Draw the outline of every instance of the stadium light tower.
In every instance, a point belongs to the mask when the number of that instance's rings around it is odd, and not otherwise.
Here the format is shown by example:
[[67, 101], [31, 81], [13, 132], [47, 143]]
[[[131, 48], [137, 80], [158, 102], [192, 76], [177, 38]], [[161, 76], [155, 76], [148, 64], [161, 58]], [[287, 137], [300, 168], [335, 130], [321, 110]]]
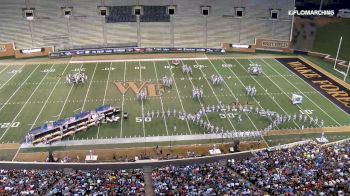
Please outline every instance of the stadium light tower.
[[320, 0], [320, 3], [319, 10], [322, 10], [323, 4], [323, 0]]

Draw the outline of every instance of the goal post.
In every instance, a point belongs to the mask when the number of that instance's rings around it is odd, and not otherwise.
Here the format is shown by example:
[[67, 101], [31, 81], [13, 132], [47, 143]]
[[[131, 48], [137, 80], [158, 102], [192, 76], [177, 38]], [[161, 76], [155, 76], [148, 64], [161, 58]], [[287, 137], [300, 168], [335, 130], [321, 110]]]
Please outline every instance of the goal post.
[[345, 81], [348, 75], [349, 71], [350, 63], [349, 61], [349, 64], [346, 64], [346, 62], [338, 59], [342, 44], [343, 38], [343, 36], [341, 36], [339, 42], [337, 51], [336, 56], [334, 63], [333, 69], [339, 73], [340, 74], [344, 76], [343, 79]]

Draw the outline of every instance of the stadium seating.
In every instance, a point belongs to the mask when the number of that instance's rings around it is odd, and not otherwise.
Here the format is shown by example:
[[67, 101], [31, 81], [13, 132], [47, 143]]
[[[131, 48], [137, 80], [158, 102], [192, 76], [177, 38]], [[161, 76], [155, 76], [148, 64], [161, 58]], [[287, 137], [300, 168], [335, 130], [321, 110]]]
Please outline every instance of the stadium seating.
[[[287, 16], [287, 10], [293, 9], [294, 0], [285, 0], [273, 1], [269, 0], [235, 1], [218, 0], [210, 1], [199, 0], [195, 1], [175, 0], [171, 3], [176, 7], [175, 15], [169, 16], [166, 12], [166, 2], [159, 0], [139, 2], [143, 9], [144, 15], [137, 17], [132, 14], [133, 6], [139, 4], [135, 1], [104, 1], [104, 6], [109, 7], [109, 16], [99, 16], [97, 7], [101, 5], [99, 1], [89, 0], [80, 1], [76, 0], [66, 1], [47, 0], [43, 1], [30, 1], [26, 4], [24, 0], [3, 0], [0, 7], [0, 42], [10, 42], [14, 41], [17, 47], [21, 48], [49, 46], [53, 45], [58, 49], [97, 47], [116, 45], [137, 45], [143, 47], [220, 47], [221, 42], [253, 44], [256, 37], [263, 38], [288, 40], [290, 36], [291, 16]], [[26, 7], [35, 8], [34, 20], [29, 21], [24, 18], [21, 10]], [[234, 7], [245, 7], [244, 17], [238, 18], [234, 16]], [[275, 20], [269, 19], [271, 7], [280, 10], [279, 18]], [[205, 5], [210, 7], [210, 16], [202, 16], [200, 6]], [[61, 7], [72, 7], [72, 16], [64, 17]]]
[[143, 22], [170, 22], [170, 17], [167, 13], [167, 7], [165, 6], [143, 6], [143, 15], [140, 16], [140, 21]]
[[44, 195], [48, 191], [50, 187], [54, 184], [62, 177], [63, 173], [60, 171], [50, 171], [42, 170], [44, 171], [36, 170], [18, 170], [14, 169], [12, 170], [8, 170], [0, 169], [0, 195]]
[[[154, 194], [159, 195], [260, 195], [266, 194], [273, 195], [350, 195], [350, 139], [344, 142], [321, 146], [312, 142], [285, 148], [268, 149], [255, 152], [253, 157], [241, 160], [228, 160], [227, 164], [224, 162], [204, 164], [193, 164], [181, 166], [163, 166], [152, 169], [147, 183], [143, 170], [139, 169], [127, 170], [90, 170], [86, 171], [66, 169], [62, 171], [13, 169], [9, 170], [0, 169], [0, 195], [33, 194], [42, 195], [46, 193], [50, 195], [123, 195], [145, 195], [146, 183], [153, 184]], [[98, 166], [103, 167], [103, 163]]]
[[144, 195], [144, 181], [143, 172], [140, 170], [131, 170], [109, 171], [105, 170], [85, 171], [79, 171], [72, 171], [65, 175], [50, 191], [50, 195], [63, 195], [69, 193], [75, 195]]
[[281, 150], [257, 152], [255, 159], [244, 160], [229, 164], [232, 169], [263, 190], [277, 196], [281, 194], [288, 195], [345, 195], [350, 193], [350, 159], [349, 155], [350, 151], [350, 142], [348, 142], [331, 146], [320, 147], [312, 143]]
[[136, 16], [132, 14], [133, 8], [132, 6], [113, 6], [109, 7], [109, 16], [106, 17], [106, 23], [110, 23], [127, 22], [136, 22]]
[[192, 165], [180, 167], [169, 166], [167, 167], [155, 169], [152, 174], [154, 187], [156, 195], [249, 195], [254, 193], [254, 195], [262, 194], [262, 192], [254, 187], [253, 184], [243, 179], [243, 178], [236, 174], [225, 165], [221, 165], [218, 163], [211, 163], [213, 164]]

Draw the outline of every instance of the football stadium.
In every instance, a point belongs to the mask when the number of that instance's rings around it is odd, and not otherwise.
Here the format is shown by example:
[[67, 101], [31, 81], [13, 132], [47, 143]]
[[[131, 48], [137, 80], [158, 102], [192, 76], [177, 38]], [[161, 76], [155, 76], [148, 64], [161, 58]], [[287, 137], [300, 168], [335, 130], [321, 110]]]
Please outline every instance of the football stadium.
[[193, 0], [189, 1], [177, 0], [1, 0], [0, 7], [0, 195], [350, 195], [350, 79], [348, 75], [350, 68], [350, 4], [344, 0]]

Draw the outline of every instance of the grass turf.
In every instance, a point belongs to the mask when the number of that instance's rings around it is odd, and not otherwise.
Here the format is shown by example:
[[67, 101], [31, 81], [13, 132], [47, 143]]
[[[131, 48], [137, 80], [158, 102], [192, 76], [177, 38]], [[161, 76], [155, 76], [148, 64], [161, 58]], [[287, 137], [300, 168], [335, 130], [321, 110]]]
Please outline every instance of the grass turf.
[[[333, 126], [348, 125], [350, 117], [328, 100], [274, 59], [244, 59], [238, 60], [233, 58], [225, 60], [189, 60], [182, 63], [193, 66], [193, 75], [189, 76], [182, 73], [180, 67], [169, 69], [170, 61], [157, 61], [71, 64], [53, 64], [0, 66], [0, 142], [20, 142], [28, 130], [49, 121], [71, 116], [82, 111], [91, 110], [104, 104], [109, 104], [122, 107], [129, 114], [129, 118], [117, 124], [105, 124], [99, 128], [95, 127], [71, 137], [68, 139], [82, 139], [163, 135], [203, 133], [207, 131], [192, 123], [172, 117], [152, 119], [148, 122], [135, 122], [141, 112], [169, 110], [185, 111], [192, 113], [197, 112], [202, 106], [222, 104], [228, 105], [237, 99], [242, 103], [248, 102], [282, 114], [299, 114], [301, 110], [308, 110], [312, 112], [311, 116], [324, 120], [326, 126]], [[162, 96], [149, 97], [143, 104], [136, 99], [135, 93], [129, 91], [123, 96], [117, 89], [114, 83], [128, 81], [136, 82], [145, 81], [156, 84], [165, 75], [173, 75], [174, 79], [173, 89], [166, 89]], [[251, 114], [247, 116], [242, 115], [243, 122], [238, 124], [237, 117], [231, 118], [220, 118], [219, 113], [212, 113], [207, 116], [210, 122], [228, 130], [244, 131], [262, 129], [269, 123], [267, 119]], [[64, 81], [64, 76], [75, 70], [84, 71], [89, 77], [87, 84], [76, 86], [69, 86]], [[250, 63], [262, 64], [265, 75], [261, 76], [252, 76], [246, 71]], [[205, 96], [201, 101], [195, 100], [191, 97], [192, 86], [203, 87]], [[289, 100], [293, 93], [304, 93], [304, 103], [298, 106], [293, 106]], [[213, 86], [209, 81], [211, 74], [219, 74], [224, 77], [225, 83], [220, 86]], [[246, 96], [243, 89], [248, 85], [257, 86], [258, 94], [254, 99]], [[313, 127], [309, 123], [295, 122], [290, 122], [280, 126], [280, 129], [297, 128], [302, 126]], [[231, 63], [234, 67], [222, 67], [224, 63]], [[173, 129], [176, 124], [176, 131]]]
[[312, 51], [320, 52], [328, 54], [331, 54], [334, 58], [336, 55], [337, 51], [340, 37], [343, 36], [342, 46], [339, 55], [339, 59], [346, 60], [350, 60], [350, 55], [349, 57], [350, 49], [350, 19], [343, 19], [341, 22], [337, 23], [333, 23], [320, 27], [317, 31], [313, 49]]

